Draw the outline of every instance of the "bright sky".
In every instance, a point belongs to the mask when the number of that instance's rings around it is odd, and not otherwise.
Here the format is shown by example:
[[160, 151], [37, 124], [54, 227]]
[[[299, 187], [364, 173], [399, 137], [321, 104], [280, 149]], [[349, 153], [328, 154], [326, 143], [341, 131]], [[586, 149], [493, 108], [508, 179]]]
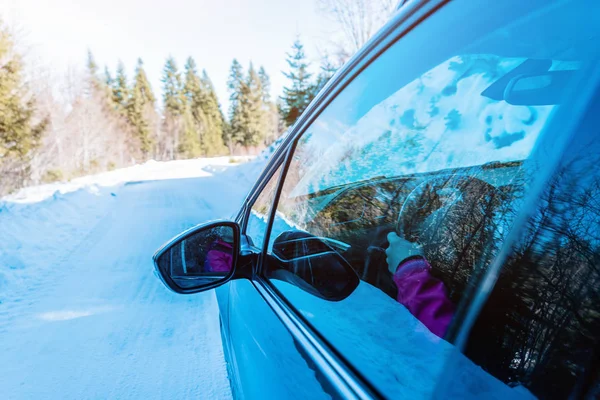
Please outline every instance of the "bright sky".
[[137, 58], [142, 56], [155, 93], [160, 93], [160, 77], [166, 57], [173, 54], [182, 70], [186, 59], [190, 55], [194, 57], [200, 69], [206, 69], [214, 84], [224, 112], [228, 107], [226, 82], [232, 59], [237, 58], [246, 68], [251, 60], [257, 66], [263, 65], [271, 77], [273, 96], [278, 96], [287, 81], [280, 71], [288, 69], [284, 58], [297, 34], [301, 35], [308, 56], [316, 65], [333, 29], [331, 22], [318, 14], [316, 0], [60, 0], [1, 0], [0, 5], [0, 16], [11, 24], [16, 24], [24, 34], [22, 39], [36, 58], [40, 58], [54, 73], [63, 74], [70, 67], [82, 68], [85, 63], [87, 49], [90, 48], [102, 70], [106, 63], [114, 73], [118, 60], [123, 60], [131, 80]]

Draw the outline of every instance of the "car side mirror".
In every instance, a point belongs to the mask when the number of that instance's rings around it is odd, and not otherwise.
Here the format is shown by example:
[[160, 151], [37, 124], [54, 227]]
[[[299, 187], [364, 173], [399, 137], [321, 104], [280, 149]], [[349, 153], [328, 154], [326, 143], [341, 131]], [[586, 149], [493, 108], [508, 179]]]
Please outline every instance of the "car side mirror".
[[193, 227], [172, 239], [160, 248], [153, 257], [156, 271], [163, 282], [167, 287], [177, 293], [188, 294], [196, 293], [208, 290], [226, 283], [234, 276], [240, 248], [240, 231], [238, 223], [227, 221], [214, 221]]

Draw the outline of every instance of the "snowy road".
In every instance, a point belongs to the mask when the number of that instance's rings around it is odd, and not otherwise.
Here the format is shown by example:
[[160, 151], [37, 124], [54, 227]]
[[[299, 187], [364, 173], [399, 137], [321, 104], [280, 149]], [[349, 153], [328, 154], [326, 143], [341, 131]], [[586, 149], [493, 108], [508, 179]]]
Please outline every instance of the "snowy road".
[[22, 294], [0, 304], [0, 396], [4, 399], [24, 399], [57, 398], [63, 399], [230, 398], [230, 393], [221, 343], [216, 299], [213, 292], [184, 296], [171, 293], [153, 276], [150, 258], [156, 248], [170, 237], [195, 224], [215, 217], [228, 218], [234, 212], [247, 188], [229, 184], [216, 177], [209, 177], [152, 181], [125, 185], [113, 190], [116, 195], [103, 200], [111, 202], [104, 216], [93, 225], [85, 228], [87, 234], [71, 239], [79, 243], [64, 245], [71, 250], [56, 260], [47, 260], [54, 264]]

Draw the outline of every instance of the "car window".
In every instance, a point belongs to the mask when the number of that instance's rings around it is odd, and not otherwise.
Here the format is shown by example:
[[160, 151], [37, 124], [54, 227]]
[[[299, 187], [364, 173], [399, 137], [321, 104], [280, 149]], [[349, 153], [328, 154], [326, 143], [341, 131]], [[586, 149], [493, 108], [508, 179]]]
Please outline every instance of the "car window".
[[251, 208], [247, 217], [247, 221], [245, 233], [252, 242], [255, 247], [262, 249], [267, 226], [267, 223], [280, 176], [282, 167], [280, 166], [273, 174], [256, 199]]
[[[487, 371], [508, 384], [521, 384], [540, 398], [597, 398], [600, 392], [600, 380], [598, 374], [598, 354], [600, 342], [600, 170], [600, 137], [598, 133], [599, 119], [597, 113], [592, 112], [582, 129], [568, 146], [564, 157], [536, 203], [526, 224], [519, 232], [518, 239], [498, 277], [496, 284], [471, 331], [465, 354]], [[594, 110], [600, 106], [597, 98]]]
[[[448, 377], [445, 363], [453, 361], [450, 377], [453, 397], [510, 397], [540, 395], [524, 374], [522, 380], [506, 379], [510, 374], [488, 367], [480, 360], [460, 354], [453, 343], [462, 315], [501, 247], [536, 180], [542, 171], [554, 167], [554, 159], [538, 152], [548, 127], [558, 122], [559, 107], [583, 96], [576, 90], [588, 77], [584, 71], [598, 59], [598, 28], [592, 16], [600, 12], [599, 5], [593, 2], [495, 2], [483, 8], [472, 2], [453, 2], [443, 7], [383, 53], [343, 90], [296, 142], [283, 185], [269, 242], [266, 274], [272, 284], [331, 345], [386, 396], [430, 397], [439, 381]], [[509, 369], [515, 361], [510, 348], [495, 348], [508, 361], [502, 366]], [[525, 336], [513, 336], [514, 342], [532, 340]]]

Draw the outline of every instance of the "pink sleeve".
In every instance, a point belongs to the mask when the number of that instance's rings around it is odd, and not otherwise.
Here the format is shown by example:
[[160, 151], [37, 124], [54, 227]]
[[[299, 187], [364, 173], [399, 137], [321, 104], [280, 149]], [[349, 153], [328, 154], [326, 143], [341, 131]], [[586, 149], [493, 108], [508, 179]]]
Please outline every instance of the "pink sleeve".
[[451, 321], [455, 310], [454, 306], [449, 299], [443, 282], [432, 276], [430, 272], [431, 267], [425, 259], [419, 258], [417, 259], [411, 259], [400, 264], [392, 278], [398, 287], [397, 301], [402, 304], [433, 333], [440, 337], [444, 336]]
[[232, 256], [223, 252], [215, 250], [208, 251], [206, 258], [206, 262], [208, 265], [208, 271], [215, 272], [226, 272], [230, 271], [232, 262]]

